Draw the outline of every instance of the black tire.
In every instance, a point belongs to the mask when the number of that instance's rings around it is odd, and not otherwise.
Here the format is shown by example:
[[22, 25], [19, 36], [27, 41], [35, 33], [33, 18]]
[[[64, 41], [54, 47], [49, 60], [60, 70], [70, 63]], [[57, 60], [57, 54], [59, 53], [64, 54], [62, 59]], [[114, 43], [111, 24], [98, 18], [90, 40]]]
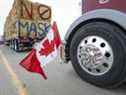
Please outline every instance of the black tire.
[[14, 39], [13, 42], [13, 50], [17, 52], [19, 52], [19, 44], [17, 39]]
[[14, 48], [13, 44], [13, 40], [10, 40], [10, 44], [9, 45], [10, 49], [13, 49]]
[[7, 46], [11, 45], [10, 44], [10, 41], [6, 41], [3, 43]]
[[[79, 29], [76, 32], [72, 40], [70, 47], [70, 56], [72, 64], [74, 68], [77, 73], [83, 80], [92, 84], [98, 86], [105, 88], [111, 88], [116, 87], [124, 81], [126, 76], [126, 51], [125, 47], [126, 45], [125, 41], [126, 41], [124, 33], [123, 35], [123, 30], [118, 27], [115, 25], [111, 23], [110, 24], [107, 22], [91, 22], [83, 26]], [[83, 70], [78, 61], [77, 56], [77, 48], [82, 39], [83, 39], [88, 36], [92, 36], [93, 35], [99, 36], [103, 38], [111, 45], [114, 55], [114, 61], [112, 66], [110, 70], [106, 73], [102, 75], [98, 76], [94, 76], [90, 74]]]

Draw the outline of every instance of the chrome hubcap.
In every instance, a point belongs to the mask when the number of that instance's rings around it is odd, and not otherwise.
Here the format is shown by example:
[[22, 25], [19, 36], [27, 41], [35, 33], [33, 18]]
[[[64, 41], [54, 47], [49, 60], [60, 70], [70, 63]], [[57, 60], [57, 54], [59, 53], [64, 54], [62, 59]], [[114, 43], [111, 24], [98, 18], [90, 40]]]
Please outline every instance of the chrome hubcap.
[[106, 73], [111, 69], [113, 62], [113, 52], [111, 47], [108, 42], [104, 39], [98, 36], [89, 36], [85, 38], [80, 42], [80, 43], [77, 50], [77, 57], [80, 65], [83, 69], [84, 70], [88, 73], [92, 75], [102, 75]]

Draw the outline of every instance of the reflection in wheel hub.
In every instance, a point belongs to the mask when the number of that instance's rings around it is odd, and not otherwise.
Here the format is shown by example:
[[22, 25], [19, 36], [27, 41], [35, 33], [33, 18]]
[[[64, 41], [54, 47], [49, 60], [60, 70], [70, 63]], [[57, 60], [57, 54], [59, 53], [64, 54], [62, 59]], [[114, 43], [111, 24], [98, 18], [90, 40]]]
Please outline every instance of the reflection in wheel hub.
[[89, 64], [90, 66], [91, 64], [91, 68], [94, 68], [101, 63], [102, 63], [102, 59], [103, 57], [102, 52], [96, 47], [91, 45], [87, 45], [89, 46], [85, 47], [83, 53], [84, 51], [84, 55], [81, 56], [83, 57], [85, 61], [82, 63], [84, 63], [87, 68]]

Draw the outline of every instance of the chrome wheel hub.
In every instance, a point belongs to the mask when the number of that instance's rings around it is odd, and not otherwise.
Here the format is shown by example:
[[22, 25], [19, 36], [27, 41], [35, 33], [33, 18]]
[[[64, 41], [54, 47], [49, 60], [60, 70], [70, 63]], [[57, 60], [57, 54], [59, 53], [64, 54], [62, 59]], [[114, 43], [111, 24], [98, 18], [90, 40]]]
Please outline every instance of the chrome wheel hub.
[[79, 63], [83, 70], [84, 70], [88, 73], [92, 75], [101, 75], [106, 73], [111, 69], [113, 62], [113, 52], [111, 47], [108, 42], [104, 39], [98, 36], [89, 36], [85, 38], [80, 42], [80, 43], [77, 50], [77, 56]]

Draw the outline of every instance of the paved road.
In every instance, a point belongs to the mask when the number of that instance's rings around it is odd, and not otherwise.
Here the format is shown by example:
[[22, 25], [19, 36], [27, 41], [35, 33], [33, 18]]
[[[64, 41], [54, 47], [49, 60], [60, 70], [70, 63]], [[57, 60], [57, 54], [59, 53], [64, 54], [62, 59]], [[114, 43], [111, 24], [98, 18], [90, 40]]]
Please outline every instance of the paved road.
[[0, 95], [126, 95], [126, 84], [123, 85], [117, 89], [112, 90], [106, 89], [102, 89], [91, 85], [87, 83], [82, 81], [77, 75], [74, 71], [71, 65], [72, 64], [59, 64], [55, 62], [50, 64], [45, 68], [48, 76], [48, 80], [43, 80], [40, 76], [36, 74], [32, 74], [26, 71], [21, 67], [19, 65], [20, 60], [26, 56], [26, 53], [16, 53], [5, 46], [0, 46]]

